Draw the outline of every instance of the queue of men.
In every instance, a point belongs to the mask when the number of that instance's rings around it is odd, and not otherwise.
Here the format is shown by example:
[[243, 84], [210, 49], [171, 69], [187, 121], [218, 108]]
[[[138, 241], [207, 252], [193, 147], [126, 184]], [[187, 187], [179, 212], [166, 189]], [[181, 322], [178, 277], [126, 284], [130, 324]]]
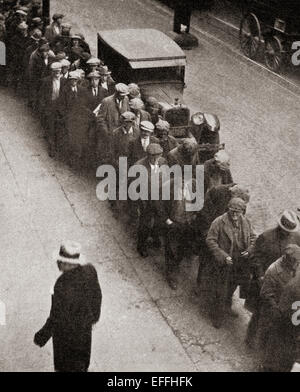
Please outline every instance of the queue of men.
[[[176, 290], [180, 279], [179, 266], [183, 258], [192, 254], [199, 256], [199, 268], [197, 280], [200, 294], [207, 302], [212, 322], [216, 328], [220, 328], [228, 317], [238, 318], [238, 313], [232, 307], [232, 297], [239, 285], [239, 297], [246, 300], [245, 305], [252, 314], [246, 337], [247, 346], [262, 349], [262, 368], [266, 371], [288, 371], [299, 358], [299, 333], [290, 320], [292, 302], [299, 291], [300, 237], [299, 218], [295, 212], [287, 210], [279, 216], [276, 228], [268, 230], [257, 237], [247, 216], [247, 204], [250, 199], [249, 190], [234, 182], [230, 167], [230, 156], [222, 149], [212, 156], [208, 156], [204, 166], [204, 187], [205, 197], [203, 209], [197, 212], [188, 209], [193, 194], [197, 186], [195, 174], [188, 184], [171, 180], [171, 192], [169, 200], [140, 200], [132, 207], [138, 211], [137, 250], [142, 258], [147, 258], [151, 247], [158, 248], [164, 245], [166, 279], [171, 289]], [[27, 100], [28, 105], [40, 119], [48, 145], [50, 158], [62, 153], [69, 157], [72, 165], [83, 165], [109, 163], [119, 172], [119, 158], [126, 157], [130, 166], [137, 164], [146, 168], [150, 182], [152, 176], [160, 176], [160, 167], [164, 165], [184, 167], [189, 164], [194, 171], [201, 163], [197, 142], [194, 137], [183, 139], [180, 144], [170, 133], [170, 124], [160, 116], [159, 104], [155, 97], [143, 98], [138, 85], [132, 84], [115, 83], [107, 66], [99, 59], [92, 56], [87, 42], [81, 33], [73, 33], [71, 24], [64, 23], [64, 14], [53, 14], [51, 25], [45, 26], [38, 11], [38, 1], [26, 1], [4, 0], [0, 5], [0, 37], [6, 42], [8, 50], [8, 64], [5, 83]], [[113, 208], [118, 208], [118, 203], [112, 202]], [[160, 189], [164, 186], [160, 177]], [[207, 138], [212, 138], [208, 130]]]

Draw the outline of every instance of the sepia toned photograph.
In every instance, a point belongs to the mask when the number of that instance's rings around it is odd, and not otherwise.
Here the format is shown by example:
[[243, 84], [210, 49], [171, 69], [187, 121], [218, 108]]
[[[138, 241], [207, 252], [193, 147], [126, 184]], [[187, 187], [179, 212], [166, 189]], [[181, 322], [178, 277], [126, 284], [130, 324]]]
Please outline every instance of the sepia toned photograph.
[[139, 390], [157, 388], [200, 389], [199, 375], [205, 373], [279, 373], [300, 372], [300, 0], [0, 0], [0, 205], [1, 209], [0, 340], [0, 373], [99, 373], [105, 390], [120, 388]]

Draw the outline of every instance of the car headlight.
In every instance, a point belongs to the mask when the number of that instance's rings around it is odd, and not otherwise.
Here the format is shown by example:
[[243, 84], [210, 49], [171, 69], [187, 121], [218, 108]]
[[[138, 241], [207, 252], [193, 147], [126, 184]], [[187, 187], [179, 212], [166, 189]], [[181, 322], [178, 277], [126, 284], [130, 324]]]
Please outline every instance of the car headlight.
[[203, 113], [197, 112], [199, 113], [195, 113], [191, 118], [193, 125], [197, 125], [198, 126], [203, 124], [204, 122], [204, 117]]

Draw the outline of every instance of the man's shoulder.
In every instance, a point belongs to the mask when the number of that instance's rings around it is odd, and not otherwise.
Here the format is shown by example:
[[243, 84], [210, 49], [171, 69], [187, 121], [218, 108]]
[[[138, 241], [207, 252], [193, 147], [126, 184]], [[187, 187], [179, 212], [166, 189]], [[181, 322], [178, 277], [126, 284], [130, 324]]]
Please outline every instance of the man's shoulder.
[[282, 271], [282, 267], [281, 265], [283, 257], [281, 257], [278, 259], [270, 265], [266, 271], [265, 276], [269, 276], [271, 277], [277, 275]]
[[208, 160], [204, 163], [204, 168], [209, 168], [213, 166], [214, 165], [214, 161], [215, 161], [213, 157], [212, 159]]
[[148, 165], [148, 161], [147, 157], [143, 157], [145, 158], [142, 158], [135, 163], [135, 165], [139, 165], [147, 167], [149, 164]]

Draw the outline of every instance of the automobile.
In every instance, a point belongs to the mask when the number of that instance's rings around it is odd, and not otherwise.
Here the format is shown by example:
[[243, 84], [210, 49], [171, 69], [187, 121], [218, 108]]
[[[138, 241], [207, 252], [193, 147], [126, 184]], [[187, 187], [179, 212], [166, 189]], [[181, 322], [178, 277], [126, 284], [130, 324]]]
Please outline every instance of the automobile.
[[162, 118], [170, 123], [170, 134], [175, 137], [180, 141], [185, 138], [191, 138], [197, 141], [200, 137], [197, 133], [202, 131], [204, 118], [199, 111], [198, 116], [191, 116], [190, 110], [184, 103], [183, 94], [185, 87], [186, 54], [172, 39], [162, 32], [155, 29], [123, 29], [121, 30], [106, 30], [98, 32], [98, 57], [109, 67], [116, 82], [131, 83], [135, 83], [139, 85], [142, 97], [145, 101], [149, 97], [153, 97], [158, 100], [160, 108], [160, 114]]

